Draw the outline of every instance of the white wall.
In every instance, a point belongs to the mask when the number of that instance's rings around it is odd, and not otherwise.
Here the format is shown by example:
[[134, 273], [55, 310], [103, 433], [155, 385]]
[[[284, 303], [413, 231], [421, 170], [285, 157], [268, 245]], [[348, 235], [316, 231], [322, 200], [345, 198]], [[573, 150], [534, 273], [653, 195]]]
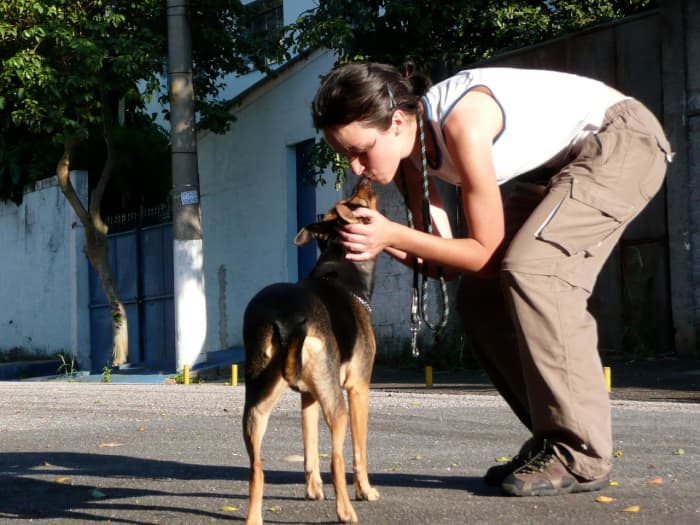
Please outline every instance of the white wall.
[[[83, 369], [89, 366], [89, 318], [88, 263], [84, 251], [85, 240], [84, 231], [68, 202], [58, 188], [56, 178], [52, 177], [37, 183], [34, 191], [26, 193], [22, 204], [0, 203], [0, 242], [3, 251], [0, 268], [0, 351], [18, 346], [32, 352], [50, 353], [64, 351], [73, 353]], [[87, 172], [73, 172], [72, 177], [78, 193], [85, 202], [87, 193]]]
[[[296, 248], [293, 244], [296, 227], [294, 145], [315, 136], [310, 115], [310, 105], [319, 83], [319, 76], [328, 72], [334, 63], [333, 57], [325, 53], [316, 53], [254, 91], [236, 111], [237, 120], [226, 135], [204, 134], [198, 142], [199, 173], [203, 227], [204, 266], [208, 323], [206, 351], [214, 351], [242, 345], [241, 325], [245, 306], [252, 296], [264, 286], [273, 282], [296, 280]], [[317, 196], [317, 213], [325, 212], [340, 196], [330, 183], [319, 188]]]

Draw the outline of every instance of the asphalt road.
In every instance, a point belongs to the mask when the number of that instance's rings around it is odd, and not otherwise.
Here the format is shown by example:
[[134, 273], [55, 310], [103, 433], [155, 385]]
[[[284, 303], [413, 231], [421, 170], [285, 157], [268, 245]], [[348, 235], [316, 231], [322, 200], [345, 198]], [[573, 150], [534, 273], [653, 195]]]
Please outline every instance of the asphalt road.
[[[79, 523], [164, 524], [242, 523], [247, 509], [247, 463], [240, 427], [244, 387], [219, 384], [185, 385], [132, 385], [46, 381], [38, 382], [0, 382], [0, 523], [75, 524]], [[481, 475], [498, 457], [512, 455], [527, 435], [499, 397], [489, 393], [440, 392], [417, 389], [409, 391], [375, 390], [371, 397], [369, 449], [370, 479], [382, 495], [377, 502], [353, 502], [361, 524], [607, 524], [700, 524], [700, 403], [612, 400], [616, 457], [612, 478], [617, 484], [599, 493], [543, 498], [511, 498], [483, 485]], [[298, 395], [289, 391], [273, 414], [263, 445], [266, 474], [264, 517], [269, 524], [314, 524], [335, 522], [334, 497], [328, 474], [330, 446], [326, 427], [321, 424], [322, 465], [327, 501], [305, 502]], [[615, 499], [607, 504], [594, 501], [600, 493]], [[350, 463], [350, 438], [346, 440], [346, 461]], [[638, 512], [623, 511], [637, 505]]]

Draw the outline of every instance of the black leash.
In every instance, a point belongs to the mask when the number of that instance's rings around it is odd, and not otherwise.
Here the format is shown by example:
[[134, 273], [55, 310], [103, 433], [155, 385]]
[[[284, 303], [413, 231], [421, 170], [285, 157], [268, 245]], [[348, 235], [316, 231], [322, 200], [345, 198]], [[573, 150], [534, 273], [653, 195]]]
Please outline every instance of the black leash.
[[[449, 298], [442, 268], [438, 266], [438, 276], [442, 298], [442, 310], [438, 322], [431, 321], [428, 316], [428, 274], [427, 261], [423, 262], [422, 272], [419, 272], [417, 260], [414, 260], [413, 269], [413, 281], [410, 322], [412, 355], [416, 358], [420, 356], [417, 340], [421, 327], [421, 321], [433, 332], [433, 354], [436, 349], [449, 317]], [[421, 209], [425, 233], [433, 234], [430, 204], [425, 139], [422, 112], [420, 107], [417, 116], [421, 150], [421, 167], [423, 194], [423, 199]], [[402, 180], [403, 190], [407, 213], [407, 221], [409, 226], [415, 230], [413, 215], [409, 206], [406, 181], [403, 169], [399, 169]]]

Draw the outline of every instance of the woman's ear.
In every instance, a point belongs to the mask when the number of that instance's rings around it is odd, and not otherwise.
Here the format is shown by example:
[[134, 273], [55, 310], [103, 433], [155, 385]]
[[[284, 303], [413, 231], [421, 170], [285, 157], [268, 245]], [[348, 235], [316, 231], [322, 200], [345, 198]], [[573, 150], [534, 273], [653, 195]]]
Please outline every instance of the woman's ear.
[[398, 135], [406, 125], [408, 116], [402, 109], [396, 109], [392, 117], [392, 126], [391, 128], [394, 135]]

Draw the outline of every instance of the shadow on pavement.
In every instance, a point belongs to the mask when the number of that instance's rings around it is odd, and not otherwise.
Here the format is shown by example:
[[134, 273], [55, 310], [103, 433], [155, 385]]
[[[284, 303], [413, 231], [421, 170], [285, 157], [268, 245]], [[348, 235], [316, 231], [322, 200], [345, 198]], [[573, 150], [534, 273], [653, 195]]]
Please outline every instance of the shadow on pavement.
[[[125, 511], [144, 512], [173, 512], [190, 514], [194, 522], [223, 517], [220, 513], [193, 508], [183, 501], [180, 506], [148, 505], [146, 497], [172, 498], [167, 501], [180, 501], [184, 498], [221, 498], [223, 494], [204, 490], [191, 492], [154, 490], [146, 487], [153, 486], [153, 481], [242, 481], [248, 483], [248, 467], [201, 465], [136, 458], [127, 456], [95, 454], [45, 452], [47, 453], [0, 453], [0, 518], [7, 517], [18, 519], [57, 519], [86, 520], [91, 522], [108, 521], [116, 523], [143, 523], [126, 517], [109, 516], [111, 510], [122, 515]], [[475, 495], [493, 496], [498, 492], [486, 486], [479, 477], [439, 476], [405, 473], [379, 473], [371, 474], [372, 483], [378, 487], [434, 488], [467, 491]], [[265, 470], [265, 480], [267, 485], [297, 484], [301, 487], [305, 484], [303, 471]], [[125, 488], [120, 480], [144, 479], [143, 488]], [[71, 479], [87, 477], [101, 478], [94, 486], [75, 483]], [[330, 473], [323, 472], [324, 482], [330, 488]], [[247, 494], [232, 495], [246, 502]], [[351, 474], [348, 473], [348, 486], [352, 486]], [[139, 500], [136, 504], [119, 500]], [[236, 520], [237, 516], [226, 516], [227, 519]], [[275, 499], [303, 499], [279, 497]]]

